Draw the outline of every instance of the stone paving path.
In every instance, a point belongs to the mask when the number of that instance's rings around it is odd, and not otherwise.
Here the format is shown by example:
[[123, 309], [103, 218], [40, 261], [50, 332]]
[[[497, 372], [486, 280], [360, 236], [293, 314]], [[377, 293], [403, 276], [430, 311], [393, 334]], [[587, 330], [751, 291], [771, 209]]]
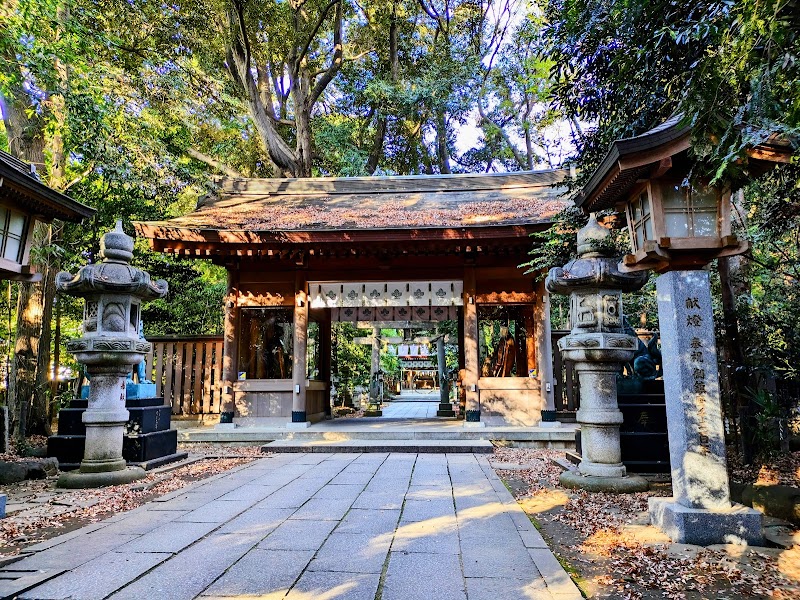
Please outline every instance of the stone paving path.
[[434, 401], [413, 401], [393, 400], [382, 405], [382, 417], [377, 417], [380, 419], [393, 419], [397, 418], [420, 419], [426, 419], [435, 418], [439, 405], [438, 398]]
[[[264, 458], [162, 497], [139, 508], [32, 547], [37, 553], [0, 570], [0, 580], [6, 579], [9, 570], [31, 577], [57, 576], [18, 596], [27, 599], [95, 599], [286, 598], [290, 600], [580, 600], [579, 592], [484, 457], [467, 454], [396, 454], [283, 454]], [[0, 581], [0, 595], [8, 595], [15, 582]]]

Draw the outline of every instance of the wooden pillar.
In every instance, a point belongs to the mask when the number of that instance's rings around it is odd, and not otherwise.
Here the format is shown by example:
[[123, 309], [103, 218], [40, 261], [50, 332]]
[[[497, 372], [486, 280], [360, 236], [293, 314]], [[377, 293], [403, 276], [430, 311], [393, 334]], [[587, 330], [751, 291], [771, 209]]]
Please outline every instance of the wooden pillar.
[[238, 265], [228, 265], [227, 270], [227, 290], [224, 302], [223, 355], [222, 374], [222, 384], [220, 424], [232, 424], [235, 411], [235, 395], [233, 387], [237, 380], [238, 346], [237, 348], [239, 318], [238, 293], [238, 287], [239, 274]]
[[465, 369], [464, 344], [464, 311], [463, 307], [459, 307], [459, 315], [457, 321], [458, 347], [458, 369]]
[[293, 348], [293, 380], [292, 423], [307, 423], [306, 398], [307, 350], [309, 307], [305, 273], [296, 274], [295, 288]]
[[464, 383], [466, 387], [466, 422], [480, 422], [481, 417], [478, 391], [479, 361], [478, 324], [476, 297], [476, 284], [474, 267], [466, 267], [464, 277], [464, 344], [465, 376]]
[[555, 385], [553, 378], [553, 355], [550, 316], [550, 296], [544, 285], [543, 279], [536, 284], [537, 301], [534, 310], [537, 364], [538, 376], [541, 388], [540, 393], [542, 410], [555, 411], [555, 397], [554, 393]]
[[371, 358], [370, 382], [369, 386], [370, 394], [370, 399], [372, 402], [383, 399], [379, 398], [380, 394], [380, 386], [376, 379], [376, 375], [380, 369], [380, 351], [381, 347], [380, 336], [380, 329], [377, 327], [373, 327], [372, 337], [373, 339], [372, 343]]
[[319, 351], [320, 360], [319, 369], [319, 377], [326, 384], [325, 395], [324, 409], [326, 416], [331, 416], [332, 412], [330, 400], [332, 345], [332, 327], [330, 317], [331, 313], [330, 310], [325, 310], [325, 318], [319, 322], [319, 342], [320, 346]]

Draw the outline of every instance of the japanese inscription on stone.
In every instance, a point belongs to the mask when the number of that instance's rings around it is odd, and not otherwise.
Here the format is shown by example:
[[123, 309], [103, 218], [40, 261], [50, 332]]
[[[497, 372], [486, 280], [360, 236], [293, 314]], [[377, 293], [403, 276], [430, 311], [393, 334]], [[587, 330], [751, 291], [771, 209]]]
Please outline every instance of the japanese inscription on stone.
[[[698, 451], [704, 454], [708, 452], [709, 440], [706, 412], [706, 404], [707, 382], [702, 340], [698, 337], [693, 335], [690, 340], [690, 348], [689, 357], [692, 373], [692, 390], [696, 412], [698, 439]], [[687, 310], [686, 321], [686, 326], [689, 330], [702, 328], [703, 318], [699, 312], [691, 312], [701, 310], [699, 299], [695, 297], [685, 297], [685, 306]]]

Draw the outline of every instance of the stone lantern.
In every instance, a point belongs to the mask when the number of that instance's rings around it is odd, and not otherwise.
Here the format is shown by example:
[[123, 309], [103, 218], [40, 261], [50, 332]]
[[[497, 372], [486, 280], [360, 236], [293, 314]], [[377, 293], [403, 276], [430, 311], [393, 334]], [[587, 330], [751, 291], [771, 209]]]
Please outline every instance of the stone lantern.
[[126, 378], [134, 366], [140, 364], [151, 348], [151, 344], [138, 338], [141, 301], [163, 297], [167, 294], [167, 283], [161, 280], [152, 282], [148, 273], [131, 266], [130, 262], [135, 241], [124, 233], [119, 220], [116, 229], [103, 235], [100, 244], [100, 263], [83, 266], [75, 277], [63, 271], [55, 277], [58, 292], [86, 299], [82, 327], [82, 337], [67, 343], [67, 348], [86, 368], [90, 381], [88, 406], [82, 418], [86, 426], [86, 439], [84, 457], [77, 471], [62, 474], [58, 482], [59, 487], [80, 488], [126, 483], [145, 476], [141, 468], [128, 468], [122, 455], [124, 428], [129, 416], [126, 406]]
[[[759, 544], [762, 538], [760, 512], [731, 502], [726, 464], [725, 443], [709, 274], [704, 268], [712, 259], [739, 254], [749, 246], [731, 233], [729, 189], [692, 176], [695, 165], [689, 153], [691, 128], [683, 126], [679, 114], [660, 126], [634, 138], [617, 140], [577, 197], [575, 203], [587, 213], [612, 208], [625, 213], [631, 240], [631, 253], [625, 256], [621, 268], [627, 271], [653, 270], [661, 274], [656, 281], [660, 335], [664, 360], [664, 378], [673, 498], [650, 498], [651, 522], [666, 532], [675, 542], [705, 545], [737, 541]], [[764, 143], [747, 150], [742, 165], [754, 175], [769, 163], [788, 162], [793, 147], [773, 137]]]
[[626, 476], [626, 469], [621, 460], [620, 431], [623, 416], [617, 405], [617, 376], [623, 364], [632, 360], [637, 346], [637, 339], [623, 332], [622, 293], [640, 289], [648, 279], [647, 273], [622, 273], [617, 268], [618, 261], [609, 245], [610, 231], [597, 223], [593, 213], [587, 225], [578, 232], [578, 258], [562, 268], [552, 268], [545, 282], [548, 291], [570, 296], [570, 333], [558, 341], [563, 358], [573, 361], [579, 378], [581, 401], [576, 420], [581, 424], [582, 459], [578, 468], [578, 474], [568, 471], [562, 474], [561, 483], [568, 487], [578, 487], [596, 491], [629, 492], [647, 490], [647, 482], [639, 476]]

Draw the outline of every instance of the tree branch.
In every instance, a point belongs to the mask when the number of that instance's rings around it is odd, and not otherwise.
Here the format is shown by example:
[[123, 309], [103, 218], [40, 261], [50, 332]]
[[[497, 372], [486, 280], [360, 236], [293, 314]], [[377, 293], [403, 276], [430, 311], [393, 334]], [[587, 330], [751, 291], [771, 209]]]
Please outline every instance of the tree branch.
[[284, 172], [292, 175], [296, 174], [298, 167], [295, 154], [275, 128], [273, 120], [263, 102], [256, 84], [251, 73], [250, 48], [244, 16], [243, 1], [234, 1], [234, 10], [228, 13], [232, 34], [232, 39], [227, 51], [228, 60], [232, 63], [228, 66], [236, 83], [240, 85], [244, 92], [248, 102], [250, 115], [262, 141], [272, 161]]
[[186, 149], [186, 154], [192, 158], [206, 164], [230, 177], [239, 178], [245, 178], [246, 176], [237, 170], [206, 154], [191, 147]]
[[511, 151], [516, 161], [521, 169], [525, 169], [527, 165], [527, 161], [512, 142], [509, 137], [504, 128], [496, 123], [485, 114], [480, 97], [477, 102], [479, 113], [481, 119], [494, 125], [498, 130], [501, 137]]
[[340, 0], [331, 0], [323, 10], [315, 25], [307, 39], [303, 49], [294, 61], [292, 77], [294, 80], [298, 75], [301, 63], [308, 51], [312, 42], [321, 26], [326, 18], [329, 11], [334, 5], [339, 4], [341, 9]]
[[343, 13], [342, 8], [342, 0], [337, 0], [336, 5], [336, 13], [335, 17], [336, 21], [334, 28], [334, 51], [330, 66], [315, 84], [308, 98], [308, 105], [312, 106], [333, 79], [343, 64], [342, 59], [343, 55], [342, 32]]

